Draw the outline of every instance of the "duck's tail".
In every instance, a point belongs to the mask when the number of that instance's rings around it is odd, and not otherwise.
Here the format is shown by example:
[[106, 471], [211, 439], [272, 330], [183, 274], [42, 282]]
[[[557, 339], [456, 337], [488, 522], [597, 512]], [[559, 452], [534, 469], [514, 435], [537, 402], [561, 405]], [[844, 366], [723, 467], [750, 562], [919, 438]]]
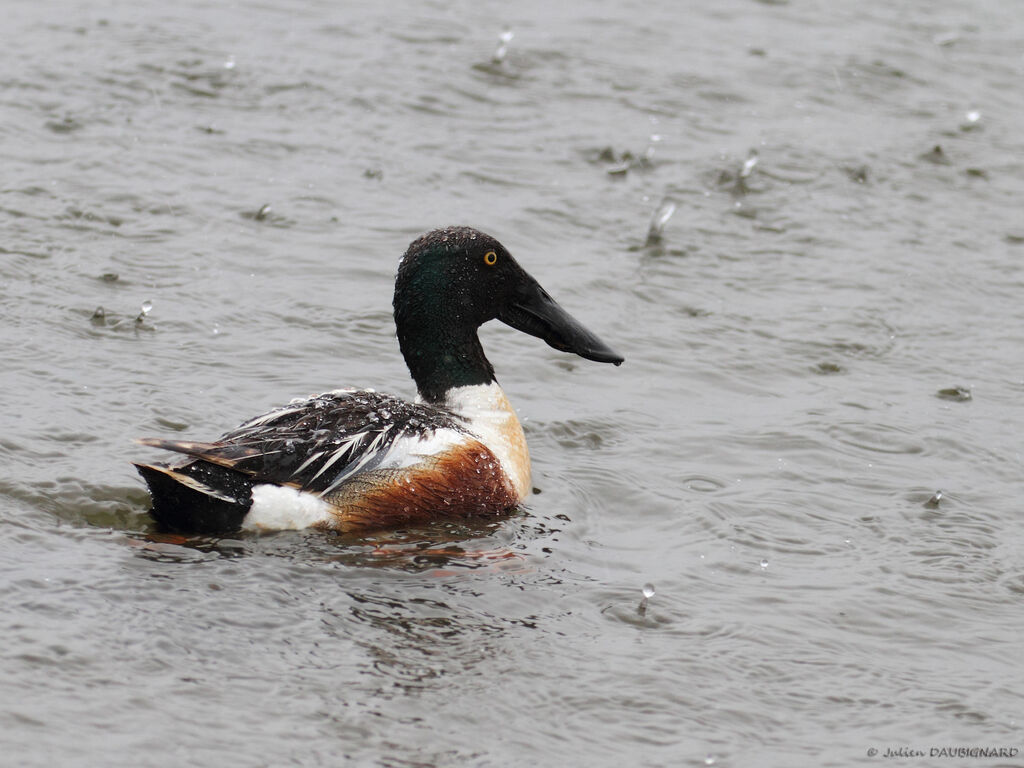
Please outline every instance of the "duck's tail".
[[237, 471], [200, 460], [196, 460], [180, 466], [172, 467], [163, 465], [135, 463], [135, 467], [148, 484], [153, 499], [150, 514], [162, 529], [181, 533], [213, 533], [234, 531], [239, 529], [252, 504], [252, 478]]

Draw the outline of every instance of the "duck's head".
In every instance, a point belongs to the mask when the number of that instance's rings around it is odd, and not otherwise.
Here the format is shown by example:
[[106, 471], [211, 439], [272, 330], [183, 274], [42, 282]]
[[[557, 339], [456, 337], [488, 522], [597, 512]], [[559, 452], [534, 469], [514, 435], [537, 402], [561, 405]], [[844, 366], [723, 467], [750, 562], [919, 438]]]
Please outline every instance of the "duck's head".
[[439, 401], [450, 388], [493, 381], [493, 369], [484, 356], [477, 337], [478, 327], [494, 318], [524, 332], [542, 339], [554, 348], [598, 362], [621, 364], [624, 359], [560, 307], [530, 274], [525, 271], [496, 239], [469, 227], [454, 227], [428, 233], [411, 243], [399, 266], [394, 297], [395, 318], [401, 349], [422, 396], [429, 401]]

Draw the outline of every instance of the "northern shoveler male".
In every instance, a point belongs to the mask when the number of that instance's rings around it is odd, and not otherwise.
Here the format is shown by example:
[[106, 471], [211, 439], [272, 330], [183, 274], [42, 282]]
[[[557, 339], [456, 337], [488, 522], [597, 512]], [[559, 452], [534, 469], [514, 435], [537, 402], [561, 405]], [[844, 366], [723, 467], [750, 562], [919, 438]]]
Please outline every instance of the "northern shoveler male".
[[141, 444], [186, 454], [177, 464], [135, 464], [153, 494], [152, 516], [165, 529], [182, 532], [318, 528], [346, 532], [390, 528], [442, 518], [456, 518], [511, 510], [523, 501], [531, 489], [529, 455], [520, 422], [496, 379], [478, 338], [478, 327], [495, 318], [554, 347], [595, 361], [621, 364], [623, 359], [562, 309], [494, 238], [466, 226], [433, 231], [411, 243], [398, 268], [393, 305], [399, 346], [419, 392], [415, 403], [371, 390], [338, 390], [299, 400], [248, 421], [212, 443], [145, 438]]

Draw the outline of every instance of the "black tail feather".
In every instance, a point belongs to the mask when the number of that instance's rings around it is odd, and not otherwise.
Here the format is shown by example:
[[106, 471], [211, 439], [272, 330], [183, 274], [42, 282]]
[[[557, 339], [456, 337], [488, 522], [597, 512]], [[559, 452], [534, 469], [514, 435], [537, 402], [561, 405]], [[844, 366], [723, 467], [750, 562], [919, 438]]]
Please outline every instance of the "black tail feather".
[[159, 465], [134, 464], [150, 488], [153, 503], [150, 514], [162, 530], [182, 533], [215, 533], [237, 531], [252, 506], [252, 478], [239, 472], [202, 461], [194, 461], [178, 468]]

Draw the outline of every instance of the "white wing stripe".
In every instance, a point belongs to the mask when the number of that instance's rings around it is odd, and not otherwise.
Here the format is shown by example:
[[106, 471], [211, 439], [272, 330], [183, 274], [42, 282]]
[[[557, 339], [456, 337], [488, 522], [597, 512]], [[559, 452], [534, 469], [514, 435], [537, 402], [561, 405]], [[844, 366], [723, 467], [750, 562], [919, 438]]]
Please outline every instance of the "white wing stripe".
[[299, 474], [309, 466], [323, 455], [324, 451], [317, 451], [312, 454], [305, 462], [292, 473], [293, 477]]
[[317, 478], [346, 454], [354, 451], [355, 447], [362, 439], [365, 433], [359, 433], [342, 444], [337, 447], [331, 457], [310, 480], [310, 483]]
[[[328, 493], [337, 487], [352, 475], [357, 473], [371, 461], [377, 457], [377, 453], [385, 437], [392, 427], [388, 426], [380, 432], [374, 440], [364, 449], [362, 458], [356, 463], [349, 467], [336, 478], [325, 490], [321, 492], [321, 495]], [[384, 455], [380, 457], [380, 464], [384, 461], [394, 446], [393, 442]]]
[[295, 413], [299, 413], [306, 409], [298, 407], [286, 408], [273, 410], [261, 416], [251, 420], [241, 425], [238, 429], [250, 429], [262, 425], [271, 420]]

